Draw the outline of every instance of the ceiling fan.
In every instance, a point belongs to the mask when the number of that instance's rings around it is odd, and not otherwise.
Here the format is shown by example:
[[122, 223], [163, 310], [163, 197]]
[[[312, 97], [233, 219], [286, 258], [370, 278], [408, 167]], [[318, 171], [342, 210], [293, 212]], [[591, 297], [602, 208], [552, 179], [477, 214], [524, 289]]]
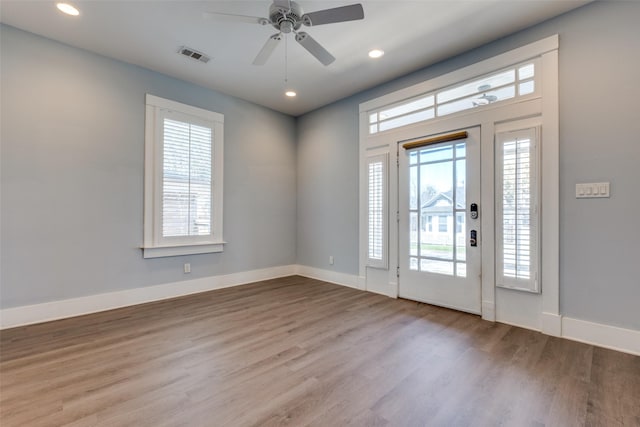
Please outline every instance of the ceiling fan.
[[486, 105], [498, 101], [498, 97], [495, 95], [489, 95], [485, 93], [493, 87], [489, 84], [484, 84], [477, 88], [479, 92], [486, 92], [481, 96], [472, 100], [472, 103], [474, 107]]
[[294, 33], [296, 41], [326, 67], [336, 60], [331, 54], [306, 32], [298, 30], [303, 26], [313, 26], [350, 21], [364, 19], [363, 5], [357, 4], [321, 10], [308, 13], [304, 13], [300, 5], [294, 1], [288, 0], [274, 0], [269, 9], [269, 18], [213, 12], [205, 12], [204, 17], [212, 19], [240, 22], [263, 25], [272, 25], [279, 32], [270, 36], [252, 63], [256, 65], [264, 65], [267, 61], [278, 44], [286, 34]]

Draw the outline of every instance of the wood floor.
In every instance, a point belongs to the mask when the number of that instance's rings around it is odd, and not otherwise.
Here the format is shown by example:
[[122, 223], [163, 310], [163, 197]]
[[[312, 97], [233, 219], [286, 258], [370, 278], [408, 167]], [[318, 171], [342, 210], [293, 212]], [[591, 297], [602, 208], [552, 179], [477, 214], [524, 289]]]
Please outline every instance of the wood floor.
[[2, 331], [0, 345], [0, 426], [22, 426], [346, 426], [640, 426], [640, 357], [577, 343], [502, 324], [486, 322], [476, 316], [408, 301], [393, 299], [296, 276], [81, 317]]

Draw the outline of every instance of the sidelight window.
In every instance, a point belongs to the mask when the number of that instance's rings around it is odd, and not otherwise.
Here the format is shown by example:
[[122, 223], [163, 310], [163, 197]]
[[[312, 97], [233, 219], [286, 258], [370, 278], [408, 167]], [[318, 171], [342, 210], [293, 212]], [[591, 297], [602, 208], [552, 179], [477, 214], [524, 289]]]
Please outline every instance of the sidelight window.
[[367, 161], [368, 197], [367, 203], [368, 257], [368, 267], [387, 268], [387, 216], [386, 214], [388, 183], [387, 179], [388, 157], [387, 153], [369, 157]]
[[518, 131], [496, 134], [496, 158], [497, 246], [497, 286], [539, 292], [538, 269], [538, 237], [539, 233], [538, 182], [537, 127]]

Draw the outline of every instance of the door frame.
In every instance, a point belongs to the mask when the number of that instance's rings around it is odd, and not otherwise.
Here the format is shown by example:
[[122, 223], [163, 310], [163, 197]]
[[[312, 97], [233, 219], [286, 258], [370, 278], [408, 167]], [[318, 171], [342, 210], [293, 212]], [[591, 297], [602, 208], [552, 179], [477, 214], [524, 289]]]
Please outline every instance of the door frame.
[[[482, 251], [483, 240], [482, 223], [482, 207], [481, 202], [482, 198], [481, 177], [481, 157], [482, 151], [481, 130], [479, 126], [461, 128], [453, 128], [441, 133], [425, 135], [415, 135], [410, 141], [398, 141], [396, 150], [398, 155], [397, 170], [398, 177], [397, 181], [398, 185], [397, 192], [398, 198], [397, 245], [399, 273], [398, 277], [397, 296], [410, 299], [419, 298], [415, 300], [475, 314], [481, 314], [482, 296]], [[471, 203], [479, 203], [479, 221], [466, 222], [465, 238], [465, 247], [468, 242], [470, 229], [474, 227], [478, 232], [477, 238], [478, 246], [475, 250], [474, 258], [467, 258], [467, 262], [471, 261], [479, 270], [479, 277], [475, 278], [479, 287], [477, 297], [477, 308], [469, 304], [465, 307], [461, 307], [466, 303], [460, 305], [446, 301], [436, 301], [437, 297], [434, 293], [431, 297], [431, 301], [423, 300], [416, 296], [412, 297], [408, 296], [406, 292], [402, 293], [401, 288], [404, 279], [419, 272], [410, 272], [403, 269], [404, 264], [401, 258], [402, 248], [407, 242], [407, 230], [402, 228], [408, 224], [403, 222], [402, 214], [408, 207], [402, 206], [406, 201], [407, 188], [400, 188], [403, 183], [401, 175], [409, 170], [402, 170], [403, 164], [402, 157], [407, 155], [402, 145], [407, 142], [434, 137], [445, 134], [450, 134], [464, 131], [470, 135], [459, 141], [450, 142], [454, 145], [459, 142], [465, 141], [469, 138], [476, 138], [478, 145], [473, 149], [466, 148], [465, 164], [469, 166], [469, 154], [474, 154], [476, 164], [471, 167], [477, 168], [477, 178], [481, 181], [470, 188], [476, 188], [477, 194], [475, 198], [464, 198], [467, 212]], [[460, 285], [459, 280], [468, 281], [472, 280], [468, 274], [466, 278], [446, 277], [442, 279], [455, 289]], [[443, 126], [450, 121], [443, 121]], [[471, 270], [475, 275], [475, 267]], [[410, 164], [403, 165], [408, 168]], [[450, 123], [458, 122], [454, 120]]]
[[[359, 195], [359, 288], [396, 298], [398, 294], [398, 227], [391, 224], [397, 218], [398, 206], [398, 141], [408, 140], [416, 136], [443, 133], [450, 129], [481, 126], [481, 226], [483, 238], [482, 253], [482, 300], [481, 309], [483, 319], [522, 326], [556, 336], [561, 336], [561, 317], [559, 311], [559, 129], [558, 106], [558, 59], [559, 37], [555, 35], [463, 68], [360, 104], [359, 139], [360, 190]], [[536, 120], [542, 128], [541, 185], [541, 246], [541, 294], [533, 295], [495, 288], [494, 169], [494, 136], [497, 129], [503, 129], [507, 123]], [[536, 96], [489, 106], [369, 135], [369, 114], [374, 111], [450, 85], [457, 84], [514, 64], [535, 58], [539, 61], [540, 91]], [[368, 155], [372, 152], [389, 153], [388, 182], [389, 191], [387, 216], [389, 223], [387, 240], [388, 254], [388, 269], [367, 267], [367, 233], [366, 224], [367, 204], [365, 164]]]

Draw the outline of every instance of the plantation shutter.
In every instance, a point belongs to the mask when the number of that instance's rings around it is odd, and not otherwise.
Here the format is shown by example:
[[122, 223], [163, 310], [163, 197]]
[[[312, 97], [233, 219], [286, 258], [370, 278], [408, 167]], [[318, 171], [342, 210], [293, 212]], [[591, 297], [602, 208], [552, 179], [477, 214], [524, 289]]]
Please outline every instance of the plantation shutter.
[[211, 127], [172, 118], [169, 112], [164, 116], [163, 125], [162, 200], [162, 237], [211, 236], [212, 226], [211, 222], [212, 202], [212, 144], [213, 132]]
[[368, 247], [367, 251], [368, 259], [367, 265], [370, 267], [387, 268], [387, 217], [386, 213], [387, 207], [387, 191], [388, 181], [387, 177], [388, 171], [388, 154], [384, 154], [367, 157], [367, 178], [368, 182], [367, 191], [367, 215]]
[[539, 223], [538, 192], [539, 184], [537, 127], [518, 131], [500, 133], [496, 135], [496, 170], [497, 174], [496, 185], [497, 217], [497, 286], [535, 292], [539, 292], [538, 269]]

